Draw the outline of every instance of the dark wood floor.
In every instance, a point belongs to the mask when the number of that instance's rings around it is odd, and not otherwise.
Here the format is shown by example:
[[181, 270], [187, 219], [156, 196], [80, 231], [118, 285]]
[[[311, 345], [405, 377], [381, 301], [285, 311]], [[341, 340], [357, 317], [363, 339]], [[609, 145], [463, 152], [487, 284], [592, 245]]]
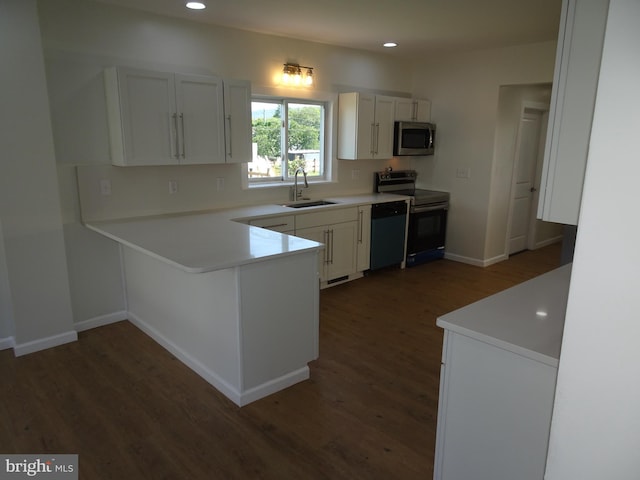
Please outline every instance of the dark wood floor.
[[78, 453], [81, 479], [426, 479], [431, 478], [434, 453], [442, 332], [435, 324], [436, 317], [559, 266], [559, 244], [519, 255], [485, 269], [443, 260], [405, 270], [390, 269], [321, 292], [320, 358], [311, 364], [311, 379], [240, 409], [132, 325], [126, 321], [80, 333], [78, 342], [17, 358], [8, 350], [0, 352], [1, 395], [0, 400], [0, 453]]

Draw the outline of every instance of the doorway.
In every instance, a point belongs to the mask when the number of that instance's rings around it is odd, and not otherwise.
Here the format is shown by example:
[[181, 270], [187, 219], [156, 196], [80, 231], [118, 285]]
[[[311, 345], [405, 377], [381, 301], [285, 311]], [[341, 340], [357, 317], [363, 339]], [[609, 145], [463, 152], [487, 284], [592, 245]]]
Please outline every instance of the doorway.
[[510, 211], [508, 229], [508, 256], [524, 250], [536, 248], [536, 231], [537, 227], [536, 210], [537, 206], [548, 119], [548, 106], [524, 101], [517, 134], [510, 205]]

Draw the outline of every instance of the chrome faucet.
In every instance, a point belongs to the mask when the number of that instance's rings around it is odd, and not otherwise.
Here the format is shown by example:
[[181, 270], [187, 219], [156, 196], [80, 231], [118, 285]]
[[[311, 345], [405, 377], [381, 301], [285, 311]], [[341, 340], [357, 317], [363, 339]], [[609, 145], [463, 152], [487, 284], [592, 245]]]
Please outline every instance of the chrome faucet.
[[294, 179], [294, 186], [291, 192], [291, 200], [296, 201], [302, 198], [302, 189], [298, 190], [298, 173], [302, 173], [304, 180], [304, 188], [309, 188], [307, 179], [307, 175], [303, 168], [299, 167], [295, 172]]

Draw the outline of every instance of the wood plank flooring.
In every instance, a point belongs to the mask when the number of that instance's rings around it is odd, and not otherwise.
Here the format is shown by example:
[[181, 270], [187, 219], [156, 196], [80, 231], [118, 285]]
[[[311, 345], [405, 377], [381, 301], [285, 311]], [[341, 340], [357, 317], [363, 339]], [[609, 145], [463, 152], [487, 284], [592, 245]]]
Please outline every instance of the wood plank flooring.
[[388, 269], [321, 292], [320, 359], [311, 363], [311, 379], [240, 409], [130, 323], [122, 322], [80, 333], [80, 341], [15, 359], [11, 350], [0, 352], [1, 395], [0, 400], [0, 453], [78, 453], [81, 479], [424, 479], [432, 478], [442, 335], [434, 320], [443, 314], [559, 266], [560, 248], [558, 244], [521, 254], [486, 269], [442, 260], [404, 270]]

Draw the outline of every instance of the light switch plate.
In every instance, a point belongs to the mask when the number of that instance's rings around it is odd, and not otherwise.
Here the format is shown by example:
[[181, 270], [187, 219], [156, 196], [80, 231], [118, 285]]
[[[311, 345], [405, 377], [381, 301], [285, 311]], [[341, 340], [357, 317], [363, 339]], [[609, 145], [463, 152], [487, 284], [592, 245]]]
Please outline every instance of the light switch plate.
[[104, 196], [108, 196], [111, 195], [112, 191], [111, 187], [111, 183], [110, 179], [101, 179], [99, 185], [100, 183], [100, 194]]
[[458, 167], [456, 170], [456, 177], [459, 178], [466, 178], [466, 179], [470, 178], [471, 173], [470, 172], [470, 168], [466, 167]]

